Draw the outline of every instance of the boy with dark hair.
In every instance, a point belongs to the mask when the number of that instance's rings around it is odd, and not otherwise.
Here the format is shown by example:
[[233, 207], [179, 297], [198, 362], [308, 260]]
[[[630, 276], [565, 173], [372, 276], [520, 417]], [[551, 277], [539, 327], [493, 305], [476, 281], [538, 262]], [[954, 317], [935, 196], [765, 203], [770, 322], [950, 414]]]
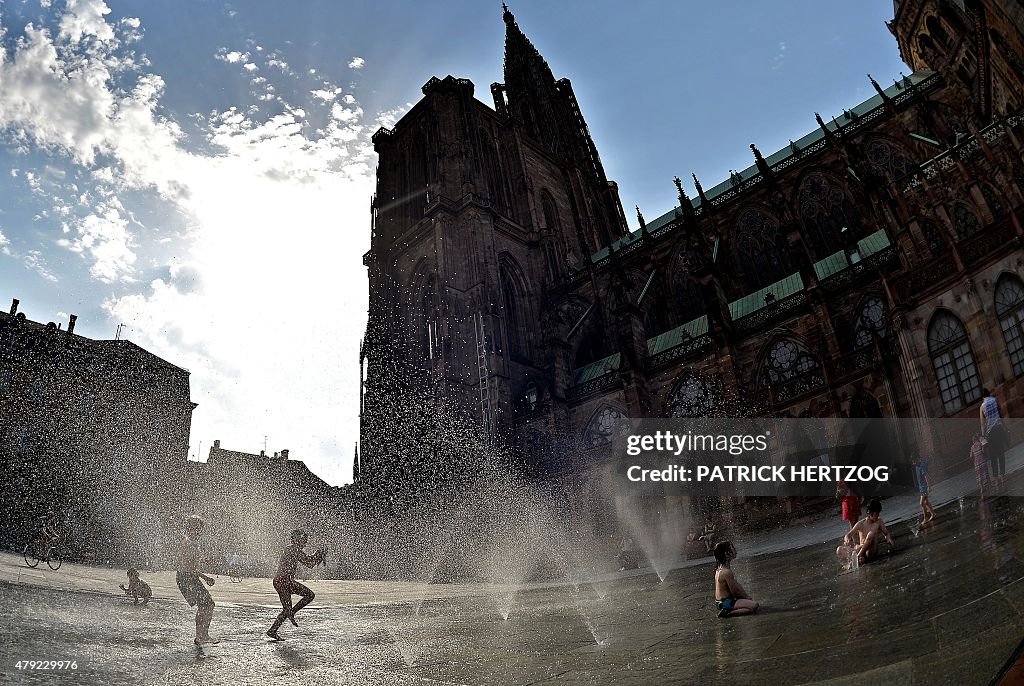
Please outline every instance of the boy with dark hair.
[[874, 498], [867, 504], [867, 516], [861, 520], [845, 535], [843, 544], [838, 547], [836, 551], [837, 556], [843, 561], [848, 569], [853, 567], [855, 563], [859, 565], [872, 560], [877, 556], [878, 539], [884, 536], [891, 548], [895, 548], [894, 540], [880, 517], [881, 503], [878, 498]]
[[714, 553], [717, 563], [715, 574], [714, 590], [716, 603], [719, 610], [718, 616], [722, 618], [755, 613], [759, 606], [757, 602], [753, 601], [736, 579], [734, 574], [730, 567], [730, 563], [736, 556], [736, 550], [730, 541], [722, 541], [715, 546]]
[[152, 596], [152, 592], [150, 586], [141, 580], [138, 570], [130, 567], [127, 571], [127, 576], [129, 580], [129, 584], [126, 588], [122, 583], [119, 587], [124, 591], [126, 595], [133, 598], [133, 605], [139, 604], [139, 599], [142, 598], [142, 605], [147, 604]]
[[203, 531], [205, 524], [202, 518], [194, 515], [186, 519], [183, 539], [179, 545], [177, 564], [176, 582], [182, 595], [190, 606], [196, 607], [196, 634], [194, 642], [197, 646], [207, 643], [218, 643], [219, 641], [210, 637], [209, 630], [215, 605], [210, 594], [202, 582], [212, 587], [215, 583], [213, 578], [200, 572], [198, 567], [204, 559], [199, 548], [198, 540]]
[[[281, 556], [277, 573], [273, 580], [273, 585], [278, 594], [283, 608], [266, 634], [266, 635], [276, 641], [284, 640], [276, 632], [287, 618], [294, 626], [298, 626], [294, 617], [297, 612], [312, 602], [315, 597], [314, 592], [304, 585], [295, 580], [295, 571], [299, 562], [311, 568], [323, 562], [326, 552], [322, 547], [313, 556], [307, 555], [303, 549], [309, 539], [305, 531], [298, 529], [291, 532], [291, 544], [286, 547]], [[299, 595], [303, 597], [292, 608], [291, 595]]]

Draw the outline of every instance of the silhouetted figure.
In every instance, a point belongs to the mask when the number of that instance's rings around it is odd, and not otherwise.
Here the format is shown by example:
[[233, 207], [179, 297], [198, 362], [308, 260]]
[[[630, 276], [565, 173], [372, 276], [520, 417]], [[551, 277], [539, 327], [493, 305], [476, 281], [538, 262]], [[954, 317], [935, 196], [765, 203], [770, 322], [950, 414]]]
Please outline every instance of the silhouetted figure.
[[184, 535], [178, 550], [176, 579], [178, 587], [188, 604], [197, 608], [196, 617], [196, 635], [194, 641], [196, 645], [220, 642], [209, 637], [209, 627], [211, 623], [215, 604], [208, 590], [203, 585], [203, 581], [209, 586], [214, 586], [214, 579], [200, 572], [199, 568], [203, 558], [199, 549], [198, 540], [202, 533], [205, 525], [203, 519], [194, 515], [186, 519]]
[[[281, 600], [282, 610], [266, 634], [275, 641], [282, 640], [277, 631], [287, 618], [297, 628], [295, 614], [314, 600], [315, 594], [309, 588], [295, 580], [295, 571], [299, 562], [311, 568], [324, 561], [325, 550], [321, 549], [311, 556], [306, 554], [303, 549], [309, 538], [304, 530], [295, 530], [290, 533], [292, 543], [285, 548], [280, 559], [277, 573], [273, 580], [273, 585]], [[303, 596], [293, 608], [291, 600], [292, 595]]]
[[125, 591], [126, 595], [133, 598], [133, 605], [138, 605], [141, 597], [143, 605], [147, 604], [152, 596], [152, 592], [150, 586], [141, 580], [138, 570], [134, 568], [130, 568], [126, 571], [129, 582], [127, 588], [122, 584], [118, 587]]

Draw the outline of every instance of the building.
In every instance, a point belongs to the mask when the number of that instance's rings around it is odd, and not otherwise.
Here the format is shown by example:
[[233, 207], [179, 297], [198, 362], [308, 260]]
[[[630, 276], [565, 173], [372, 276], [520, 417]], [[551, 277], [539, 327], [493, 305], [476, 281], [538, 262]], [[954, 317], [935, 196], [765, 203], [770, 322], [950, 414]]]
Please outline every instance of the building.
[[[426, 81], [422, 99], [391, 129], [382, 128], [372, 137], [379, 159], [370, 251], [364, 256], [370, 291], [369, 321], [361, 355], [363, 371], [359, 481], [372, 487], [429, 472], [430, 453], [415, 450], [406, 430], [417, 406], [441, 397], [490, 440], [512, 445], [536, 471], [557, 472], [601, 460], [616, 426], [626, 417], [694, 417], [735, 412], [797, 417], [915, 417], [919, 422], [899, 443], [927, 450], [965, 437], [940, 435], [926, 418], [975, 417], [983, 386], [994, 389], [1014, 417], [1024, 411], [1024, 283], [1021, 279], [1024, 208], [1024, 7], [986, 0], [896, 1], [890, 28], [912, 73], [863, 101], [780, 150], [764, 154], [751, 144], [752, 165], [707, 189], [694, 177], [698, 197], [690, 199], [677, 178], [679, 206], [648, 222], [637, 208], [638, 230], [629, 231], [614, 183], [607, 178], [568, 79], [557, 79], [506, 8], [504, 83], [491, 84], [492, 107], [474, 98], [474, 83], [450, 76]], [[964, 467], [967, 447], [932, 463], [933, 476]]]
[[27, 319], [14, 300], [8, 313], [0, 313], [0, 464], [5, 480], [4, 518], [6, 543], [16, 546], [23, 542], [49, 507], [64, 515], [70, 527], [68, 545], [73, 556], [152, 560], [153, 551], [178, 527], [181, 482], [186, 464], [192, 411], [197, 405], [190, 400], [189, 373], [126, 340], [93, 340], [74, 333], [77, 318], [71, 314], [66, 330], [52, 322], [44, 325]]
[[[315, 546], [327, 542], [330, 551], [350, 550], [352, 533], [349, 499], [346, 488], [332, 487], [310, 471], [302, 461], [290, 458], [289, 450], [282, 450], [269, 456], [262, 451], [259, 455], [224, 449], [216, 439], [205, 463], [189, 462], [186, 482], [190, 511], [202, 516], [207, 523], [205, 537], [208, 550], [222, 557], [238, 554], [248, 561], [250, 573], [273, 575], [282, 547], [288, 543], [290, 532], [297, 528], [307, 529]], [[334, 554], [332, 572], [340, 559]]]

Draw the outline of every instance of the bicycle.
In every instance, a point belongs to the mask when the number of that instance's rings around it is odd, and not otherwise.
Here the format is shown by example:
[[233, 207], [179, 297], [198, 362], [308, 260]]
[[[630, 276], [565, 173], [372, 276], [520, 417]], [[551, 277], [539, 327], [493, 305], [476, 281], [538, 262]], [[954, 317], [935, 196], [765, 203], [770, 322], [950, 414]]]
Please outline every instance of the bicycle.
[[45, 559], [50, 569], [56, 571], [62, 566], [62, 557], [58, 547], [59, 541], [48, 542], [45, 557], [39, 557], [39, 541], [31, 541], [26, 544], [24, 548], [23, 554], [26, 565], [31, 568], [37, 567], [40, 561]]

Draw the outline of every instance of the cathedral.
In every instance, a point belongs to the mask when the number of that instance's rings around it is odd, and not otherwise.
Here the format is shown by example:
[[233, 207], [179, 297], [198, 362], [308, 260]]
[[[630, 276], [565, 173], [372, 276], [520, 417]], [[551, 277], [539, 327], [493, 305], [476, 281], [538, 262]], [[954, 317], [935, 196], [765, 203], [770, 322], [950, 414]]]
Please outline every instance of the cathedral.
[[[636, 210], [639, 229], [630, 232], [614, 181], [608, 179], [568, 78], [557, 78], [506, 7], [504, 82], [490, 85], [490, 105], [477, 99], [473, 82], [450, 76], [427, 80], [422, 98], [392, 129], [380, 128], [372, 138], [379, 158], [370, 250], [365, 254], [371, 309], [361, 353], [361, 454], [354, 465], [357, 484], [402, 480], [431, 455], [394, 446], [409, 405], [430, 397], [470, 421], [484, 442], [509, 446], [538, 474], [560, 474], [606, 457], [611, 439], [626, 418], [728, 416], [737, 413], [782, 417], [915, 417], [915, 429], [898, 438], [902, 449], [923, 451], [965, 437], [944, 435], [932, 418], [977, 418], [983, 387], [993, 391], [1010, 417], [1024, 413], [1024, 37], [1024, 4], [991, 0], [896, 0], [889, 27], [912, 74], [887, 87], [871, 81], [876, 94], [774, 152], [751, 147], [752, 165], [709, 187], [694, 178], [696, 197], [688, 197], [677, 177], [678, 206], [653, 219]], [[965, 448], [932, 463], [933, 479], [967, 468]]]

